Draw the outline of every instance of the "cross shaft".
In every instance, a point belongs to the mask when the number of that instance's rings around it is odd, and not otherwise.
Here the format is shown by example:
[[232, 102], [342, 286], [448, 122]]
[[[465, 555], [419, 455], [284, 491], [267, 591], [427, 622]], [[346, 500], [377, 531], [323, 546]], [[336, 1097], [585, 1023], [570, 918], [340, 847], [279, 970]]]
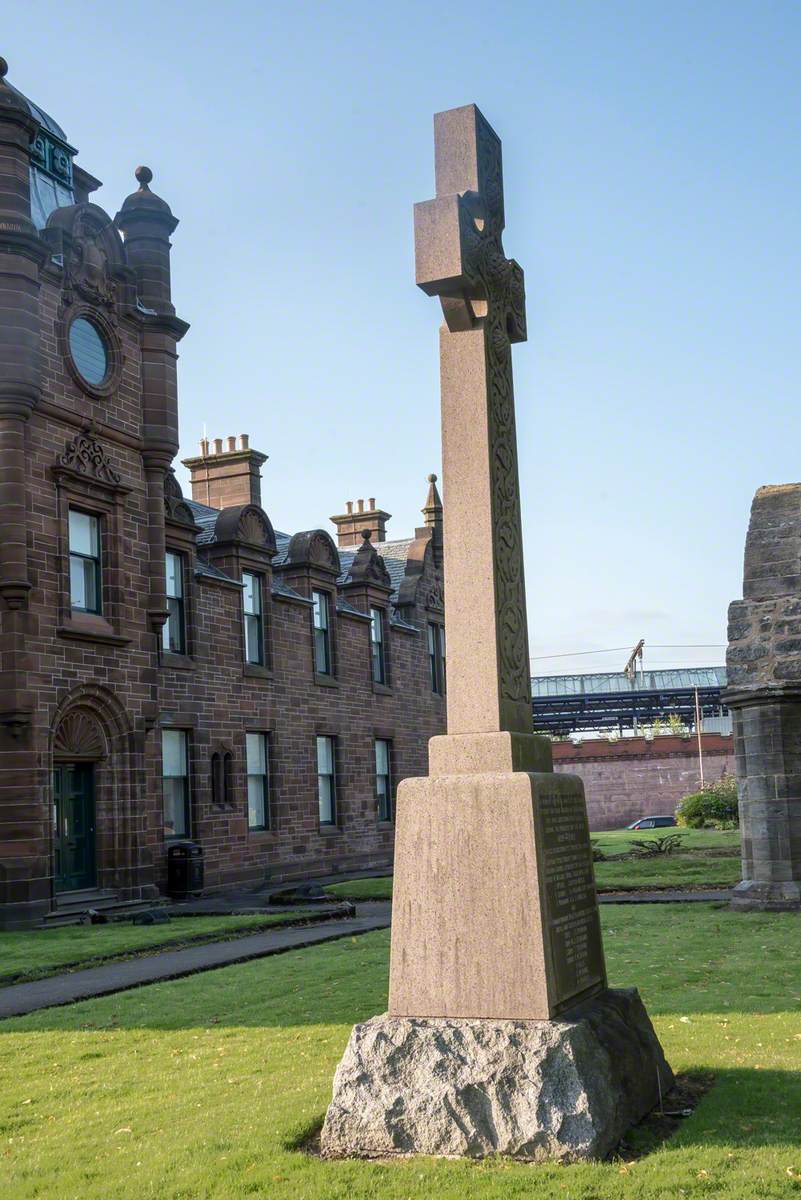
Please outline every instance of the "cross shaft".
[[502, 244], [504, 220], [501, 142], [475, 105], [470, 105], [435, 115], [436, 198], [415, 206], [416, 280], [426, 294], [439, 296], [445, 319], [440, 335], [443, 472], [445, 493], [444, 538], [449, 689], [447, 698], [449, 734], [505, 731], [531, 733], [532, 719], [511, 352], [509, 343], [526, 339], [524, 279], [521, 266], [505, 257]]

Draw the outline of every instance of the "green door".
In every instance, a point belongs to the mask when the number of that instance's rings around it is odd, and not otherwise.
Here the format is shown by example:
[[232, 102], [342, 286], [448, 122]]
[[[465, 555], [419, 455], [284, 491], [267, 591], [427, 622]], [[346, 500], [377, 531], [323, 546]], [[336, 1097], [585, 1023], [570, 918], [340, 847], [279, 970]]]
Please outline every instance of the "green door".
[[93, 765], [89, 763], [65, 763], [56, 765], [54, 769], [55, 831], [55, 892], [73, 891], [93, 887], [96, 882], [95, 853], [95, 815]]

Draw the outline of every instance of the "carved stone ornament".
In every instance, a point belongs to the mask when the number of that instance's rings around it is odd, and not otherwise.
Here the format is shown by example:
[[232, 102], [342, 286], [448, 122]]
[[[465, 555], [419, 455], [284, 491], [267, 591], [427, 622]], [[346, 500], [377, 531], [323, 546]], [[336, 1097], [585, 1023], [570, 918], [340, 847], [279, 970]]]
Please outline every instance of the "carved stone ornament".
[[338, 553], [331, 537], [323, 530], [314, 530], [295, 533], [289, 544], [286, 562], [287, 566], [310, 566], [338, 575], [341, 569]]
[[429, 609], [440, 611], [444, 611], [445, 604], [444, 595], [444, 590], [441, 582], [438, 581], [433, 583], [426, 596], [425, 601], [425, 606]]
[[73, 226], [72, 235], [65, 256], [64, 298], [69, 301], [76, 295], [88, 301], [113, 309], [117, 296], [117, 285], [112, 273], [108, 244], [110, 224], [103, 226], [93, 211], [83, 211], [78, 216]]
[[347, 582], [354, 584], [369, 584], [391, 590], [391, 579], [384, 560], [369, 540], [369, 531], [364, 539], [352, 562]]
[[276, 548], [274, 531], [268, 517], [259, 506], [251, 504], [236, 506], [230, 506], [222, 510], [216, 520], [214, 530], [216, 543], [238, 542], [247, 543], [273, 555]]
[[122, 489], [121, 476], [112, 466], [103, 447], [96, 439], [93, 427], [81, 431], [68, 443], [64, 452], [58, 457], [55, 469], [57, 473], [66, 472], [79, 477], [101, 483], [115, 489]]
[[172, 468], [170, 468], [165, 475], [164, 486], [164, 496], [165, 518], [175, 523], [195, 527], [195, 520], [191, 510], [185, 500], [179, 483]]
[[79, 708], [69, 711], [61, 720], [55, 733], [53, 747], [55, 757], [65, 759], [97, 760], [105, 757], [107, 752], [104, 735], [96, 719], [86, 709]]

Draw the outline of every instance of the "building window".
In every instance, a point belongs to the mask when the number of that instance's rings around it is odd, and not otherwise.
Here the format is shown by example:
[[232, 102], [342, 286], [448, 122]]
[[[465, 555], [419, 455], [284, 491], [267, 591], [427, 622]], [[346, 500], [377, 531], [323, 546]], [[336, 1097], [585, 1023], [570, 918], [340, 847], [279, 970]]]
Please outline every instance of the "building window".
[[211, 757], [212, 804], [219, 806], [231, 805], [233, 799], [233, 755], [228, 751], [217, 751]]
[[165, 559], [166, 573], [166, 591], [169, 614], [168, 619], [162, 629], [163, 649], [175, 653], [181, 654], [186, 653], [185, 619], [183, 575], [183, 560], [181, 555], [173, 552], [168, 552]]
[[164, 729], [162, 733], [162, 772], [163, 786], [164, 832], [166, 838], [187, 837], [190, 831], [189, 810], [189, 785], [187, 743], [187, 735], [184, 731]]
[[270, 828], [268, 766], [269, 760], [267, 735], [263, 733], [246, 733], [246, 742], [248, 807], [248, 825], [250, 830], [265, 830]]
[[384, 613], [380, 608], [370, 607], [370, 631], [372, 678], [375, 683], [386, 684], [387, 680], [385, 646], [385, 636]]
[[375, 739], [375, 750], [376, 788], [378, 804], [378, 820], [390, 822], [393, 818], [392, 805], [391, 753], [391, 743], [385, 739]]
[[245, 661], [249, 664], [261, 665], [264, 661], [262, 607], [262, 588], [261, 577], [244, 571], [242, 576], [243, 590]]
[[318, 781], [319, 819], [321, 825], [333, 826], [336, 822], [335, 756], [334, 738], [327, 736], [317, 736], [316, 741]]
[[101, 578], [100, 523], [97, 517], [79, 510], [69, 509], [70, 602], [73, 610], [94, 613], [101, 613]]
[[446, 664], [445, 631], [444, 626], [436, 623], [428, 623], [428, 642], [431, 688], [434, 693], [444, 695], [446, 690]]
[[89, 319], [81, 316], [72, 321], [68, 334], [69, 349], [74, 363], [80, 375], [90, 386], [99, 387], [105, 382], [109, 372], [109, 350], [107, 342], [97, 325]]
[[315, 672], [320, 675], [332, 675], [332, 668], [330, 632], [330, 603], [328, 594], [324, 592], [312, 591], [313, 605], [314, 661]]

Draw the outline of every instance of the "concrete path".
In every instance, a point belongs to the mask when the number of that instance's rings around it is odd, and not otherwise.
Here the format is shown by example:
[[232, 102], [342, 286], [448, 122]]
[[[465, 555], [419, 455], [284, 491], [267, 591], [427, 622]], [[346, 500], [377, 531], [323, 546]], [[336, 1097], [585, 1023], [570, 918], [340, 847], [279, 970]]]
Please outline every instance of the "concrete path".
[[[44, 1008], [65, 1005], [80, 1000], [114, 993], [161, 981], [168, 980], [389, 927], [391, 922], [391, 903], [383, 901], [366, 901], [357, 905], [357, 915], [353, 918], [325, 922], [318, 925], [277, 928], [231, 940], [204, 944], [90, 968], [26, 983], [0, 988], [0, 1018], [22, 1015]], [[709, 902], [727, 902], [731, 897], [731, 890], [673, 891], [603, 893], [598, 896], [600, 904], [635, 904]]]
[[110, 994], [154, 983], [373, 931], [390, 926], [391, 909], [389, 903], [374, 903], [366, 910], [358, 908], [356, 917], [310, 926], [279, 928], [227, 941], [210, 943], [99, 966], [0, 989], [0, 1018], [22, 1015], [44, 1008], [69, 1004], [82, 999]]

